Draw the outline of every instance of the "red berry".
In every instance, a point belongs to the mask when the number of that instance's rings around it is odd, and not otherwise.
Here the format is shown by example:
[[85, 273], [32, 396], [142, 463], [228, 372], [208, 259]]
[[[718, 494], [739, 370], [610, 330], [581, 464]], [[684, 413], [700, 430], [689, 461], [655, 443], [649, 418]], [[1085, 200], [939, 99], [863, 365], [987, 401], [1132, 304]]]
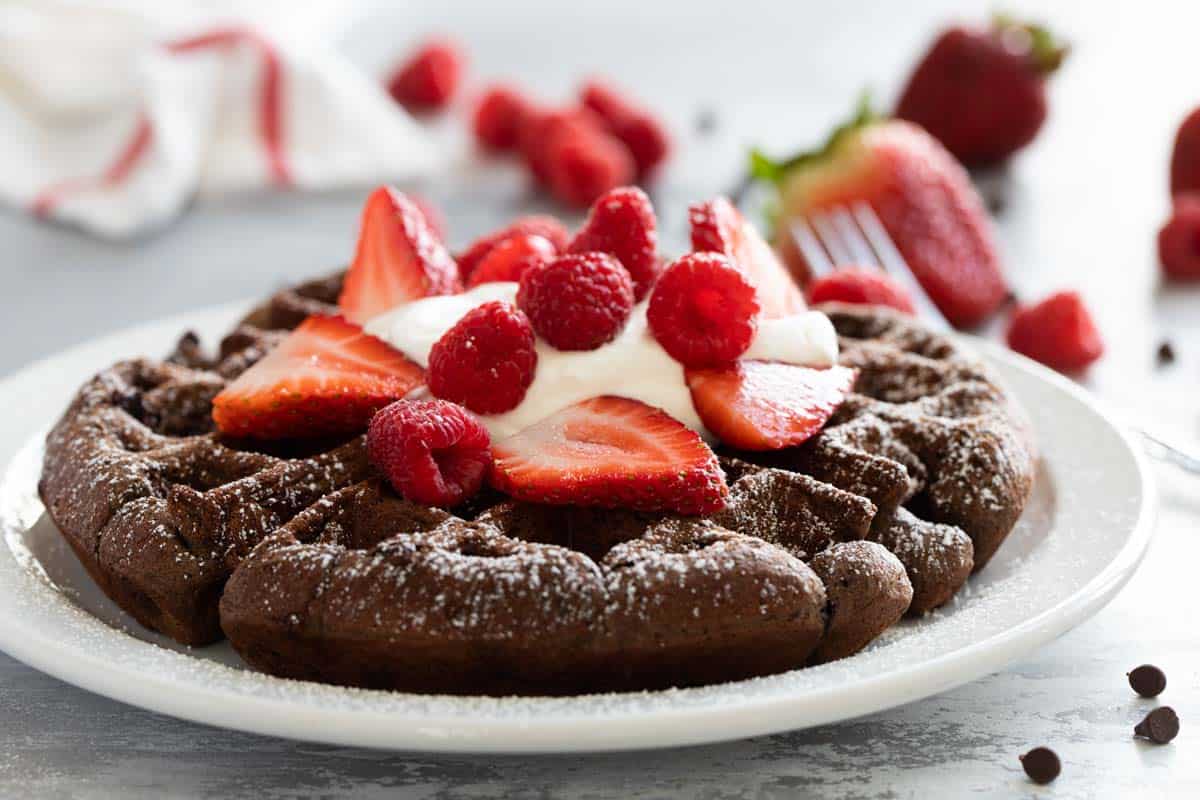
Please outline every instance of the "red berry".
[[646, 511], [671, 511], [681, 514], [711, 514], [725, 507], [729, 489], [713, 452], [696, 433], [661, 410], [631, 399], [604, 395], [570, 406], [495, 444], [495, 461], [490, 479], [493, 486], [519, 500], [534, 503], [619, 508]]
[[581, 103], [602, 118], [614, 136], [624, 143], [633, 157], [639, 177], [648, 177], [667, 157], [670, 150], [670, 138], [663, 125], [653, 116], [630, 101], [615, 89], [598, 80], [591, 80], [585, 84], [581, 92]]
[[464, 316], [434, 344], [430, 351], [427, 375], [428, 388], [437, 397], [458, 403], [480, 414], [494, 414], [508, 411], [519, 405], [534, 377], [537, 360], [534, 332], [526, 315], [510, 303], [491, 301], [474, 308]]
[[530, 268], [521, 278], [517, 304], [528, 316], [536, 333], [557, 349], [566, 351], [593, 350], [615, 338], [626, 324], [634, 304], [633, 284], [627, 270], [613, 257], [605, 253], [594, 252], [566, 255]]
[[456, 44], [448, 40], [438, 39], [426, 43], [408, 60], [396, 69], [388, 82], [388, 91], [395, 100], [409, 110], [418, 111], [439, 109], [447, 105], [460, 84], [464, 67], [464, 57]]
[[658, 342], [673, 358], [689, 367], [714, 367], [732, 363], [748, 348], [755, 333], [760, 309], [755, 289], [742, 272], [725, 256], [717, 253], [706, 252], [685, 255], [669, 266], [660, 278], [649, 303], [647, 316], [650, 328]]
[[526, 117], [532, 110], [531, 104], [512, 87], [497, 85], [490, 88], [480, 97], [473, 116], [473, 129], [477, 142], [486, 149], [498, 152], [512, 150], [517, 146], [519, 133]]
[[1019, 308], [1013, 315], [1007, 335], [1008, 344], [1013, 350], [1053, 368], [1063, 371], [1081, 370], [1104, 354], [1104, 346], [1092, 319], [1079, 294], [1073, 291], [1064, 291], [1055, 294], [1035, 305]]
[[1200, 192], [1200, 107], [1189, 114], [1181, 124], [1176, 135], [1172, 153], [1170, 168], [1170, 188], [1173, 195], [1188, 192]]
[[915, 314], [915, 308], [911, 297], [906, 289], [886, 274], [876, 269], [853, 267], [844, 267], [815, 280], [808, 288], [809, 301], [814, 304], [829, 302], [840, 302], [854, 304], [888, 306], [909, 314]]
[[519, 218], [508, 226], [478, 239], [456, 257], [460, 272], [464, 279], [468, 279], [492, 248], [505, 239], [515, 235], [527, 234], [540, 236], [550, 241], [557, 252], [565, 251], [570, 235], [560, 221], [552, 217], [541, 214]]
[[1200, 280], [1200, 195], [1182, 194], [1176, 196], [1171, 217], [1158, 234], [1159, 257], [1165, 274], [1170, 278], [1178, 280]]
[[488, 432], [478, 419], [461, 406], [435, 399], [431, 400], [400, 400], [380, 410], [372, 419], [367, 433], [367, 449], [370, 460], [386, 477], [397, 492], [414, 503], [451, 508], [478, 493], [491, 468], [492, 458]]
[[409, 194], [408, 197], [417, 208], [423, 217], [430, 232], [440, 241], [445, 242], [447, 229], [445, 217], [441, 210], [428, 199], [419, 195]]
[[519, 281], [526, 270], [533, 265], [554, 258], [557, 252], [553, 244], [543, 236], [528, 234], [512, 236], [503, 240], [490, 250], [472, 273], [467, 287], [473, 287], [483, 283], [506, 281]]
[[568, 245], [568, 252], [575, 253], [595, 251], [605, 252], [615, 256], [629, 272], [634, 284], [636, 301], [643, 299], [653, 286], [662, 267], [657, 252], [657, 225], [653, 207], [647, 195], [637, 187], [622, 187], [606, 193], [595, 201], [583, 226]]
[[590, 135], [607, 135], [603, 121], [590, 110], [582, 108], [565, 108], [567, 109], [535, 110], [527, 114], [519, 134], [519, 149], [536, 182], [544, 186], [550, 183], [550, 152], [559, 139]]
[[586, 207], [606, 192], [631, 182], [635, 176], [634, 161], [625, 145], [606, 133], [580, 129], [556, 137], [547, 145], [544, 155], [547, 185], [555, 198], [568, 206]]

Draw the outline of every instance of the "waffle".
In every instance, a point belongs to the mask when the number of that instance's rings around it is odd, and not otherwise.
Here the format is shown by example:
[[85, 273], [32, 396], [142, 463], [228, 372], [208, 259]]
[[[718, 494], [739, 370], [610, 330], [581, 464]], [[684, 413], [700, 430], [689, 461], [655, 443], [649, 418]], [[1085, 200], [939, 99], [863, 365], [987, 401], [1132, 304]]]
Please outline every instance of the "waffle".
[[357, 686], [431, 692], [557, 694], [695, 685], [768, 674], [853, 655], [902, 617], [940, 606], [992, 555], [1019, 517], [1032, 485], [1033, 449], [1019, 414], [986, 371], [946, 340], [887, 310], [827, 307], [842, 340], [843, 361], [861, 370], [854, 393], [820, 434], [800, 447], [772, 453], [720, 453], [731, 492], [727, 508], [707, 518], [517, 503], [487, 491], [451, 512], [415, 505], [396, 495], [368, 465], [363, 440], [250, 444], [221, 438], [211, 430], [211, 398], [309, 314], [332, 311], [340, 275], [283, 291], [250, 313], [210, 359], [189, 333], [165, 361], [139, 359], [116, 364], [85, 383], [48, 437], [40, 493], [50, 516], [99, 586], [140, 623], [190, 645], [208, 644], [226, 635], [248, 664], [275, 675]]

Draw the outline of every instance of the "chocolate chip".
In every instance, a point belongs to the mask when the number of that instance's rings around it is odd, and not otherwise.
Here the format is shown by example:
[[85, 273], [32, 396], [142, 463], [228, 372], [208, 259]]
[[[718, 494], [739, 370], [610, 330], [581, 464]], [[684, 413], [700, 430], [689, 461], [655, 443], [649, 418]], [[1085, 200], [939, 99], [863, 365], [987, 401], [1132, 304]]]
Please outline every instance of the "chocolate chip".
[[712, 133], [717, 127], [717, 117], [715, 112], [711, 109], [703, 109], [697, 113], [695, 120], [695, 128], [697, 132], [702, 135], [707, 135]]
[[1061, 763], [1059, 757], [1054, 751], [1046, 747], [1038, 747], [1019, 757], [1023, 768], [1030, 779], [1037, 784], [1047, 784], [1053, 781], [1061, 772]]
[[1176, 359], [1176, 354], [1173, 346], [1170, 341], [1164, 340], [1159, 346], [1156, 354], [1157, 364], [1160, 366], [1165, 366], [1174, 363]]
[[1162, 706], [1151, 711], [1134, 729], [1134, 735], [1140, 737], [1148, 739], [1157, 744], [1166, 744], [1175, 738], [1179, 732], [1180, 724], [1178, 716], [1170, 706]]
[[1138, 667], [1126, 674], [1132, 689], [1142, 697], [1150, 698], [1155, 697], [1162, 693], [1166, 687], [1166, 677], [1162, 670], [1152, 665], [1146, 664]]

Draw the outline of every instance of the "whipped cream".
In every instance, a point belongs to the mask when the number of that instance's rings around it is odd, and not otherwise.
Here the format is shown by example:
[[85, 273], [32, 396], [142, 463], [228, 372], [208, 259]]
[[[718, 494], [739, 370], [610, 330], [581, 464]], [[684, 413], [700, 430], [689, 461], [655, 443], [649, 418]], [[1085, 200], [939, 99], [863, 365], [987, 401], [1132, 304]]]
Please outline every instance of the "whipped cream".
[[[522, 402], [508, 413], [479, 416], [495, 440], [503, 439], [571, 405], [601, 395], [619, 395], [657, 407], [712, 441], [693, 406], [682, 366], [665, 352], [649, 331], [645, 301], [635, 306], [623, 331], [610, 343], [591, 351], [559, 351], [538, 338], [536, 375]], [[514, 282], [485, 283], [461, 294], [425, 298], [397, 307], [366, 322], [365, 331], [386, 341], [425, 368], [433, 344], [471, 309], [486, 302], [498, 300], [515, 304], [518, 285]], [[767, 360], [812, 367], [832, 366], [838, 359], [837, 337], [830, 320], [821, 312], [809, 311], [782, 318], [760, 320], [756, 335], [743, 358]]]

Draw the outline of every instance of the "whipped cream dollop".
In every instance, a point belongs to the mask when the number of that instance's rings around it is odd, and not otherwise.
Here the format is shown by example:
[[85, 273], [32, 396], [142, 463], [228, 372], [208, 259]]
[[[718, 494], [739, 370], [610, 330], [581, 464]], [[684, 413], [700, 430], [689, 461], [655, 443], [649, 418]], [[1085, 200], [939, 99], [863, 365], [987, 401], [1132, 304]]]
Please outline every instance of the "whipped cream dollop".
[[[635, 306], [623, 331], [611, 342], [592, 351], [560, 351], [538, 338], [536, 345], [538, 359], [534, 379], [521, 403], [509, 412], [480, 416], [494, 440], [505, 438], [573, 404], [602, 395], [618, 395], [658, 407], [711, 441], [712, 436], [704, 427], [692, 403], [682, 365], [665, 352], [649, 329], [646, 314], [647, 300]], [[515, 304], [518, 285], [514, 282], [485, 283], [461, 294], [430, 297], [402, 305], [367, 321], [365, 331], [386, 341], [424, 368], [428, 366], [430, 348], [472, 308], [495, 299]], [[837, 363], [838, 341], [830, 320], [820, 312], [810, 311], [782, 318], [760, 320], [756, 334], [743, 358], [774, 361], [809, 367], [826, 367]]]

